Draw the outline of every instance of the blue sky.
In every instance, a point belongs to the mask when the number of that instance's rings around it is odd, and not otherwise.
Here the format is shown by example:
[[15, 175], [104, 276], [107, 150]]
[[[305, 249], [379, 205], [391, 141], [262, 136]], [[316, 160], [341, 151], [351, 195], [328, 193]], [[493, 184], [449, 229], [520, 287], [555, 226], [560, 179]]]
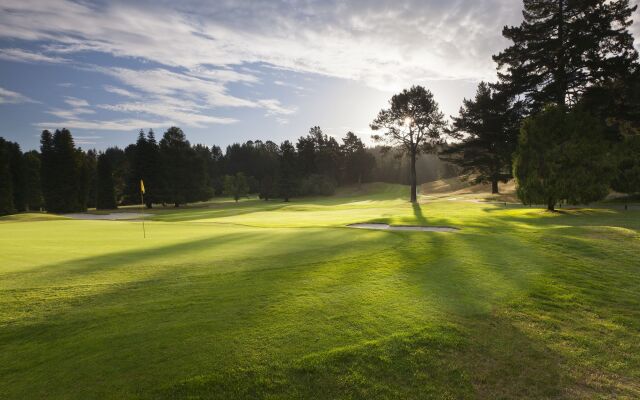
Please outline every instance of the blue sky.
[[368, 125], [394, 92], [418, 83], [432, 90], [446, 115], [455, 114], [463, 98], [472, 96], [479, 80], [495, 80], [495, 67], [490, 57], [507, 44], [500, 34], [503, 25], [520, 23], [520, 0], [348, 1], [245, 1], [241, 0], [139, 1], [2, 0], [0, 7], [0, 117], [3, 122], [1, 136], [20, 143], [24, 149], [37, 148], [41, 129], [69, 128], [81, 147], [103, 149], [113, 145], [123, 146], [134, 141], [138, 130], [153, 128], [158, 136], [171, 125], [181, 126], [192, 143], [225, 145], [251, 139], [294, 140], [314, 125], [320, 125], [326, 133], [340, 138], [350, 129], [368, 140], [370, 133]]

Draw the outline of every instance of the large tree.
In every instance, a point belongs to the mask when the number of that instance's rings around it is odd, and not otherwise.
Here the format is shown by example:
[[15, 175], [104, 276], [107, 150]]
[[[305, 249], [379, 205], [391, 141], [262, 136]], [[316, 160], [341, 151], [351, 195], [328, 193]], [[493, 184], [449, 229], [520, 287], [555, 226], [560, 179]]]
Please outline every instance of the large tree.
[[546, 204], [548, 210], [553, 211], [559, 202], [564, 201], [573, 204], [584, 204], [602, 199], [608, 193], [613, 167], [603, 124], [596, 118], [581, 110], [566, 111], [562, 107], [555, 106], [547, 108], [537, 115], [524, 119], [517, 150], [514, 156], [514, 175], [516, 179], [518, 197], [526, 204]]
[[444, 115], [440, 112], [438, 104], [430, 91], [421, 86], [413, 86], [408, 90], [406, 89], [392, 97], [389, 108], [381, 110], [371, 126], [374, 131], [383, 130], [383, 135], [373, 135], [374, 140], [399, 149], [410, 157], [410, 180], [411, 190], [410, 199], [413, 203], [417, 202], [416, 156], [423, 152], [433, 152], [440, 141], [442, 130], [445, 126]]
[[167, 202], [173, 203], [176, 207], [188, 201], [191, 197], [192, 183], [189, 181], [192, 175], [190, 170], [191, 164], [190, 160], [194, 153], [182, 130], [177, 127], [170, 127], [164, 134], [162, 139], [159, 144], [162, 161], [166, 172], [165, 173], [167, 188], [165, 198]]
[[638, 56], [633, 46], [633, 37], [627, 29], [632, 23], [631, 17], [637, 6], [630, 7], [628, 0], [524, 0], [523, 21], [520, 26], [503, 27], [503, 36], [512, 41], [512, 45], [494, 57], [498, 65], [501, 86], [515, 95], [523, 94], [534, 111], [539, 110], [549, 102], [559, 105], [574, 104], [586, 88], [610, 78], [625, 76]]
[[81, 191], [79, 155], [74, 145], [73, 139], [68, 129], [57, 130], [52, 136], [49, 131], [44, 131], [41, 138], [42, 166], [41, 174], [43, 182], [43, 193], [47, 210], [51, 212], [72, 212], [85, 210], [81, 203], [82, 195]]
[[458, 141], [444, 148], [440, 154], [441, 159], [459, 166], [463, 174], [473, 178], [476, 183], [492, 182], [492, 193], [499, 193], [498, 182], [505, 182], [511, 178], [511, 161], [512, 155], [516, 148], [520, 117], [519, 106], [510, 101], [509, 96], [491, 89], [487, 83], [480, 82], [474, 99], [465, 99], [457, 117], [452, 117], [452, 128], [446, 131], [449, 136]]

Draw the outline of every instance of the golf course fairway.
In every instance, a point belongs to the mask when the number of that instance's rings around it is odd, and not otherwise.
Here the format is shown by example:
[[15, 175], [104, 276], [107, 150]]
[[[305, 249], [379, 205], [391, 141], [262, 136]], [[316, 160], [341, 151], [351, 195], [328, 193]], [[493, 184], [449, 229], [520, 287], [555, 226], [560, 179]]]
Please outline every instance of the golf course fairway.
[[[537, 207], [423, 196], [418, 206], [407, 202], [408, 188], [399, 185], [371, 184], [326, 198], [295, 199], [291, 202], [223, 199], [184, 208], [154, 208], [145, 220], [146, 238], [142, 234], [141, 221], [78, 220], [45, 214], [21, 214], [0, 218], [0, 399], [12, 399], [351, 398], [355, 399], [640, 398], [640, 212], [602, 206], [549, 213]], [[357, 223], [457, 227], [455, 233], [354, 229], [346, 226]]]

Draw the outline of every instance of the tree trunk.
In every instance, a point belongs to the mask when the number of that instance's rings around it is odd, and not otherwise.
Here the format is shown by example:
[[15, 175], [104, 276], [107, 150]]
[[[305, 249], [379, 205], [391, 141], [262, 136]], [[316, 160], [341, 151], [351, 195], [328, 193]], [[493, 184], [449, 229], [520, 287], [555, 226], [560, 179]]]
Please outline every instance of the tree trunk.
[[548, 199], [547, 208], [548, 211], [555, 211], [555, 202], [552, 198]]
[[498, 181], [498, 179], [497, 178], [493, 178], [491, 184], [492, 182], [492, 194], [499, 194]]
[[411, 153], [410, 179], [411, 191], [411, 202], [413, 203], [417, 203], [417, 187], [416, 164], [416, 152], [414, 149]]

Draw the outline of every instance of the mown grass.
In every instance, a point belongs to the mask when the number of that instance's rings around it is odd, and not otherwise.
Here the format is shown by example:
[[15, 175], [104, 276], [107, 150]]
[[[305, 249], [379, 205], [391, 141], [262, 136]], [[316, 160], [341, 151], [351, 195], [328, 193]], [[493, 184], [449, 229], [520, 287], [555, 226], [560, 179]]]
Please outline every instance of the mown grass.
[[[249, 201], [216, 201], [184, 209], [158, 209], [146, 222], [148, 238], [143, 240], [139, 221], [80, 221], [37, 214], [0, 218], [0, 398], [453, 398], [640, 398], [640, 212], [598, 208], [549, 213], [539, 209], [438, 198], [414, 207], [407, 203], [404, 186], [369, 185], [345, 190], [330, 198], [297, 200], [292, 203]], [[349, 230], [344, 224], [373, 221], [397, 224], [448, 225], [463, 229], [454, 233]]]

